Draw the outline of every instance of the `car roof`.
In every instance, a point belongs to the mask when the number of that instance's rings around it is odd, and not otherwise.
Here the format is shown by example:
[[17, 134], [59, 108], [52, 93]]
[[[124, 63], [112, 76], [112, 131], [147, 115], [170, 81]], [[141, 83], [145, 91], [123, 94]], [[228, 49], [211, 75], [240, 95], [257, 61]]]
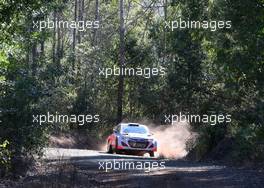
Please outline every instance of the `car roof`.
[[147, 128], [148, 127], [142, 124], [136, 123], [122, 123], [120, 124], [123, 129], [123, 127], [127, 127], [131, 126], [132, 128], [133, 124], [135, 126], [143, 127]]

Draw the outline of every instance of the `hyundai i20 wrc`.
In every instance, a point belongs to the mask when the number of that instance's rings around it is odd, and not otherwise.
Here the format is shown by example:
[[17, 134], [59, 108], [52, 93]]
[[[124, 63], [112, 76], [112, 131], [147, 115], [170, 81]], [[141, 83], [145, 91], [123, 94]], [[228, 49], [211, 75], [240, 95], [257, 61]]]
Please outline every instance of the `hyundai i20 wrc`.
[[143, 155], [148, 152], [151, 157], [154, 157], [154, 152], [158, 151], [157, 150], [157, 141], [153, 138], [153, 134], [150, 133], [148, 128], [147, 127], [147, 126], [135, 123], [121, 123], [113, 129], [113, 133], [107, 138], [107, 152], [110, 153], [121, 153], [130, 154], [128, 153], [139, 155]]

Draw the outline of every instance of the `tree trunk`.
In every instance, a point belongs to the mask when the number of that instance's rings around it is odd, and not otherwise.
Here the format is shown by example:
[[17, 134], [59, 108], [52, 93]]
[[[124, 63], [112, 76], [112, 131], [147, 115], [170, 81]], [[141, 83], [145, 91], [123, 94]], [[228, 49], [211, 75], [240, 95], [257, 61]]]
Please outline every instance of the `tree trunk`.
[[[99, 19], [99, 0], [96, 0], [95, 5], [95, 21], [98, 21]], [[94, 33], [93, 34], [93, 40], [92, 41], [93, 45], [96, 45], [97, 43], [97, 37], [98, 37], [97, 33], [97, 29], [93, 29]]]
[[40, 49], [41, 47], [41, 57], [43, 58], [45, 54], [45, 40], [44, 37], [41, 41], [40, 47], [41, 45]]
[[[78, 21], [83, 21], [83, 11], [82, 13], [83, 9], [83, 0], [79, 0], [78, 5]], [[79, 45], [81, 42], [81, 33], [83, 32], [79, 31], [78, 30], [77, 41]]]
[[[91, 87], [94, 88], [92, 95], [94, 96], [93, 99], [94, 104], [98, 103], [97, 102], [98, 95], [95, 94], [99, 91], [97, 91], [96, 83], [96, 79], [94, 75], [91, 75], [90, 78]], [[97, 33], [97, 29], [93, 29], [93, 35], [91, 43], [93, 47], [98, 45], [98, 42], [97, 37], [98, 37]], [[99, 20], [99, 0], [95, 0], [95, 20]], [[92, 70], [95, 71], [96, 71], [95, 68], [98, 64], [98, 60], [92, 60]], [[91, 112], [94, 113], [94, 108], [93, 109], [92, 107]]]
[[[75, 70], [75, 54], [76, 38], [76, 28], [73, 28], [73, 34], [72, 38], [73, 36], [72, 49], [72, 54], [73, 52], [72, 57], [72, 69]], [[78, 4], [78, 0], [75, 0], [74, 9], [74, 21], [77, 22], [77, 16]]]
[[32, 73], [32, 76], [35, 76], [36, 75], [37, 67], [37, 43], [34, 41], [32, 45], [32, 50], [31, 48], [32, 52], [32, 65], [31, 69]]
[[[56, 27], [54, 27], [53, 30], [53, 37], [52, 50], [52, 54], [53, 64], [57, 63], [56, 62]], [[53, 20], [55, 24], [56, 21], [56, 10], [54, 10], [53, 15]]]
[[[61, 52], [61, 30], [58, 26], [57, 31], [57, 48], [56, 52], [57, 50], [56, 57], [56, 65], [58, 71], [60, 68]], [[58, 17], [58, 21], [59, 21], [61, 16], [61, 12], [58, 12], [57, 19]]]
[[[124, 0], [120, 0], [119, 2], [120, 14], [120, 36], [119, 34], [120, 39], [120, 43], [119, 60], [119, 67], [121, 70], [124, 66], [125, 60], [125, 44], [124, 37], [125, 33], [124, 18]], [[124, 83], [124, 79], [123, 75], [120, 74], [119, 77], [118, 89], [117, 104], [117, 121], [118, 123], [122, 121], [123, 111], [123, 103]]]
[[[78, 21], [83, 21], [83, 9], [84, 11], [83, 7], [84, 5], [83, 1], [85, 0], [79, 0], [78, 3]], [[77, 59], [77, 73], [79, 74], [81, 70], [81, 59], [79, 56], [75, 59]], [[81, 42], [82, 31], [79, 31], [78, 29], [77, 34], [77, 43], [80, 44]]]
[[64, 35], [65, 31], [66, 30], [62, 29], [61, 36], [61, 44], [60, 55], [60, 59], [63, 59], [64, 55], [64, 40], [65, 36]]

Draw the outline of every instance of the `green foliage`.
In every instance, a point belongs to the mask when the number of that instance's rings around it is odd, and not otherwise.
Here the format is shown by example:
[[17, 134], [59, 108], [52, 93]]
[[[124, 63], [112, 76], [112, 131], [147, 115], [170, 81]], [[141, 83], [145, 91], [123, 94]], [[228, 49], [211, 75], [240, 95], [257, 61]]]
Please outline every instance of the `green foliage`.
[[9, 149], [9, 147], [10, 143], [6, 140], [1, 144], [0, 145], [0, 176], [6, 175], [6, 174], [9, 170], [11, 166], [10, 167], [11, 163], [11, 153]]
[[264, 150], [264, 144], [262, 140], [263, 136], [263, 128], [253, 125], [251, 125], [251, 126], [243, 128], [242, 130], [242, 128], [237, 132], [236, 137], [236, 143], [233, 151], [232, 154], [233, 157], [235, 162], [240, 162], [238, 163], [254, 161], [260, 162], [263, 161], [264, 157], [263, 148]]

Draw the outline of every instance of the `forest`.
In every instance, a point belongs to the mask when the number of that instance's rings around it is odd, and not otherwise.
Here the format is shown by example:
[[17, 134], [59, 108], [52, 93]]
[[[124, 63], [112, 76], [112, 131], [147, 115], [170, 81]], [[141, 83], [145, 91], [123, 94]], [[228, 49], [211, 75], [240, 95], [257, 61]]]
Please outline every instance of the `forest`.
[[[165, 125], [165, 115], [181, 113], [203, 115], [229, 115], [231, 122], [219, 122], [214, 125], [202, 122], [192, 122], [191, 127], [199, 136], [196, 143], [191, 148], [198, 160], [202, 158], [224, 141], [233, 145], [228, 155], [236, 162], [242, 163], [246, 161], [260, 162], [264, 160], [264, 69], [264, 0], [149, 0], [145, 1], [135, 0], [18, 0], [9, 1], [0, 0], [0, 121], [0, 176], [17, 171], [16, 165], [35, 155], [41, 155], [43, 148], [47, 146], [49, 135], [61, 132], [84, 132], [99, 140], [104, 138], [118, 122], [148, 120], [157, 125]], [[85, 124], [79, 124], [74, 120], [39, 124], [34, 122], [32, 117], [48, 114], [70, 116], [90, 115]]]

